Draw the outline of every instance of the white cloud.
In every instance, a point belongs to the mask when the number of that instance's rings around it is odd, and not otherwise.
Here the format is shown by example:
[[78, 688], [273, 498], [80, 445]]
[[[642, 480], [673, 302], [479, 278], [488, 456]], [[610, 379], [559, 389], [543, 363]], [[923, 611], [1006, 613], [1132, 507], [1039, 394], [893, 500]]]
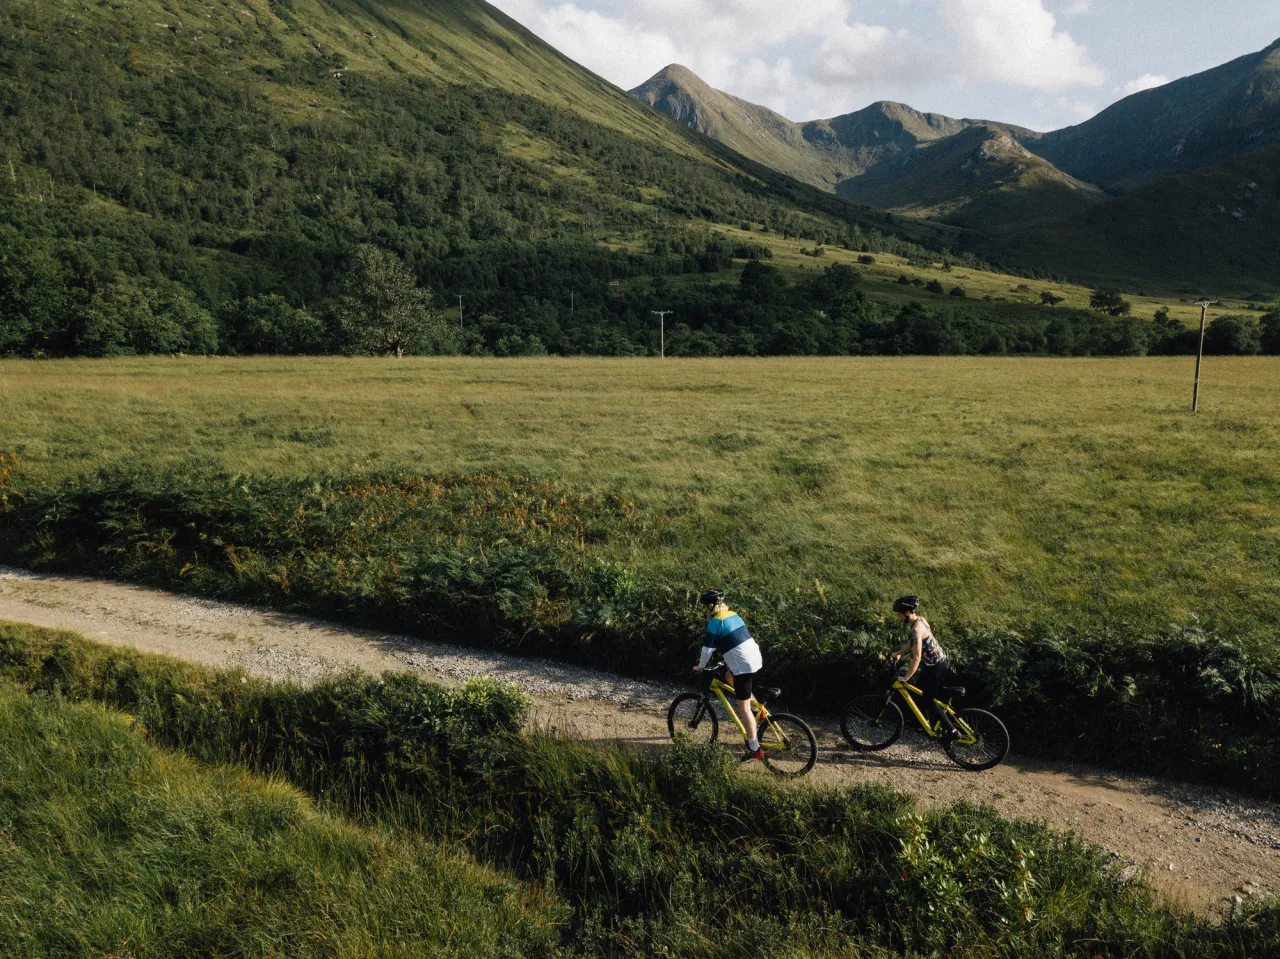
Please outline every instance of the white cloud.
[[1081, 122], [1090, 118], [1097, 114], [1098, 108], [1094, 103], [1074, 99], [1067, 97], [1060, 97], [1056, 99], [1057, 105], [1077, 122]]
[[1128, 96], [1141, 91], [1164, 85], [1170, 82], [1169, 78], [1163, 75], [1148, 73], [1130, 81], [1121, 87], [1115, 89], [1114, 92], [1123, 96]]
[[1064, 12], [1068, 15], [1082, 15], [1090, 13], [1092, 9], [1092, 0], [1074, 0], [1074, 2], [1070, 3]]
[[1086, 48], [1078, 43], [1067, 33], [1056, 29], [1056, 19], [1043, 5], [1042, 0], [942, 0], [942, 15], [959, 42], [965, 75], [1048, 93], [1059, 93], [1073, 86], [1096, 86], [1103, 82], [1103, 73], [1090, 59]]

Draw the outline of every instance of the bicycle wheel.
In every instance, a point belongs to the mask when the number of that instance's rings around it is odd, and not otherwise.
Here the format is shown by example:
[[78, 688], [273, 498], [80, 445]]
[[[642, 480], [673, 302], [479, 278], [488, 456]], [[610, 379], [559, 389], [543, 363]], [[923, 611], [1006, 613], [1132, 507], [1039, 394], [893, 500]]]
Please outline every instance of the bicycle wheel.
[[817, 752], [816, 739], [810, 727], [802, 720], [790, 714], [780, 713], [771, 715], [763, 729], [758, 732], [759, 740], [764, 752], [764, 764], [774, 775], [785, 778], [796, 778], [807, 774], [815, 764]]
[[842, 720], [841, 727], [844, 738], [854, 748], [867, 751], [877, 751], [885, 749], [894, 744], [902, 733], [904, 721], [902, 712], [897, 703], [883, 694], [868, 694], [854, 698], [846, 707]]
[[967, 726], [973, 733], [972, 738], [966, 737], [956, 741], [943, 743], [943, 748], [955, 763], [969, 770], [979, 771], [988, 769], [1000, 764], [1009, 752], [1010, 738], [1006, 727], [995, 715], [980, 709], [962, 709], [956, 715], [963, 729]]
[[669, 708], [667, 717], [669, 733], [674, 740], [678, 732], [697, 740], [716, 741], [718, 734], [718, 720], [711, 704], [706, 697], [699, 693], [687, 692], [676, 697]]

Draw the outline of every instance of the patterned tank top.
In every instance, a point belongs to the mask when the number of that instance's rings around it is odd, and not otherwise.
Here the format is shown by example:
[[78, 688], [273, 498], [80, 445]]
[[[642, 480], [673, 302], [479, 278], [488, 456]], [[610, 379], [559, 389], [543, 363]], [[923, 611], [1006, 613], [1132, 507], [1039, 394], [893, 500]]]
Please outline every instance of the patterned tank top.
[[922, 664], [931, 666], [937, 664], [946, 658], [945, 650], [939, 644], [933, 634], [930, 625], [921, 617], [920, 620], [928, 634], [922, 638], [922, 653], [921, 660]]

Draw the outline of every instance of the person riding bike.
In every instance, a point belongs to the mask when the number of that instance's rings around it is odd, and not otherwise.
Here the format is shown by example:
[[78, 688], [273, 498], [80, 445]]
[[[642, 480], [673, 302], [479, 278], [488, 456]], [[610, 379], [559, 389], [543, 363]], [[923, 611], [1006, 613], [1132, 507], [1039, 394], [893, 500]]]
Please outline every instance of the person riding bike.
[[713, 654], [718, 653], [724, 661], [727, 668], [726, 681], [734, 686], [735, 708], [747, 733], [748, 744], [741, 761], [762, 760], [766, 757], [759, 743], [755, 719], [751, 706], [754, 676], [762, 667], [762, 656], [760, 648], [749, 632], [742, 618], [725, 604], [723, 590], [707, 589], [700, 596], [700, 601], [710, 616], [699, 662], [693, 670], [700, 673], [705, 669]]
[[908, 639], [905, 645], [890, 656], [896, 662], [907, 654], [911, 655], [910, 667], [902, 678], [907, 682], [919, 673], [917, 684], [923, 695], [925, 716], [933, 723], [942, 722], [944, 739], [954, 739], [961, 734], [952, 720], [935, 705], [934, 701], [940, 694], [949, 671], [949, 662], [946, 652], [937, 641], [928, 622], [917, 614], [918, 596], [904, 596], [894, 601], [893, 610], [900, 620], [908, 625]]

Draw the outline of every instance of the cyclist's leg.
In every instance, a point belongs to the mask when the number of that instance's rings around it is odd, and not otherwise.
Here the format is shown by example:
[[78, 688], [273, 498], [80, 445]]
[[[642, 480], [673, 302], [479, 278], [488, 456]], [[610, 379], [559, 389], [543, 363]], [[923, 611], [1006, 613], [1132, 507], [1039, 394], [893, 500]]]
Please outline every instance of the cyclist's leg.
[[949, 716], [937, 707], [935, 702], [945, 684], [949, 670], [949, 660], [943, 659], [937, 663], [930, 665], [922, 665], [919, 670], [919, 687], [922, 691], [922, 696], [925, 716], [932, 723], [941, 722], [944, 730], [955, 732], [957, 728]]
[[754, 674], [744, 674], [735, 678], [731, 671], [726, 671], [726, 677], [733, 686], [735, 691], [733, 704], [747, 734], [747, 738], [749, 742], [757, 740], [757, 729], [754, 715], [750, 707]]

